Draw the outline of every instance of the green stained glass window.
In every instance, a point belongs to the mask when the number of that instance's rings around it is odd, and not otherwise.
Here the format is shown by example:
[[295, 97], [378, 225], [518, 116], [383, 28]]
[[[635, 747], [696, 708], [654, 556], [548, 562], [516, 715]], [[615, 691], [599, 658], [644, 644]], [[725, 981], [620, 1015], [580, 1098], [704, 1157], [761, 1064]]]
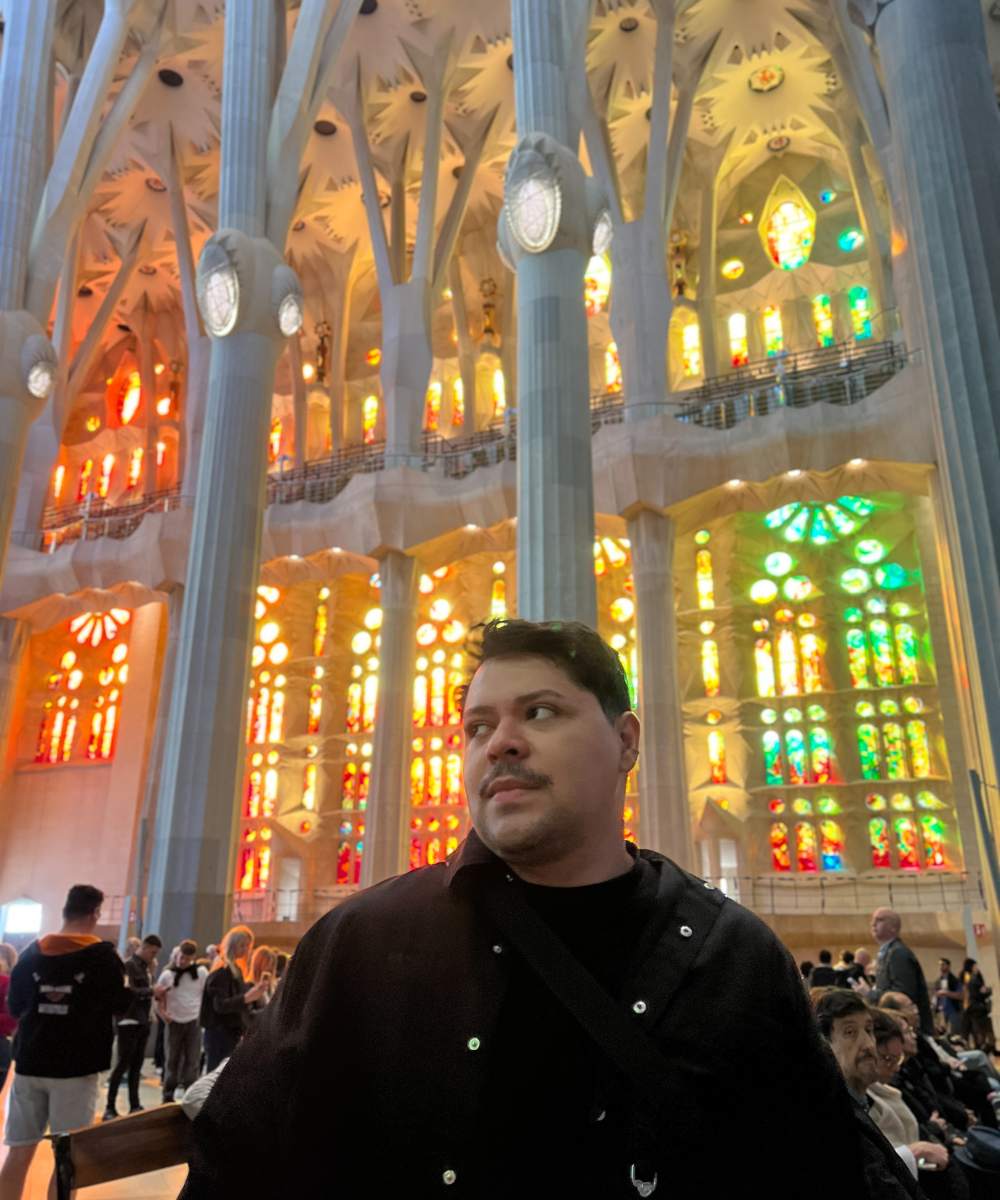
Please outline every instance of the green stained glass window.
[[841, 806], [832, 797], [821, 797], [816, 802], [816, 808], [819, 813], [825, 815], [836, 815], [842, 812]]
[[843, 589], [853, 595], [858, 595], [868, 590], [871, 586], [871, 578], [867, 571], [859, 567], [846, 569], [841, 575], [840, 584]]
[[885, 545], [876, 538], [866, 538], [861, 540], [856, 544], [854, 552], [857, 560], [865, 565], [879, 563], [886, 553]]
[[889, 623], [880, 618], [871, 621], [869, 627], [871, 648], [876, 677], [879, 686], [895, 686], [895, 675]]
[[893, 602], [892, 609], [893, 615], [897, 617], [905, 617], [910, 615], [914, 612], [912, 608], [908, 603], [901, 601]]
[[[821, 509], [817, 508], [813, 510], [810, 531], [810, 540], [817, 545], [824, 545], [834, 540], [834, 534], [826, 517]], [[827, 506], [833, 515], [840, 512], [832, 506]]]
[[931, 761], [929, 741], [925, 721], [918, 719], [911, 719], [906, 726], [907, 739], [909, 746], [913, 773], [916, 778], [925, 778], [931, 775]]
[[807, 783], [805, 738], [801, 730], [793, 729], [786, 734], [785, 740], [788, 768], [789, 782], [793, 787]]
[[846, 608], [844, 615], [846, 620], [850, 623], [860, 623], [863, 619], [863, 613], [861, 609], [855, 607]]
[[858, 746], [863, 778], [869, 780], [879, 779], [881, 769], [881, 757], [878, 730], [874, 725], [866, 723], [859, 726], [857, 730]]
[[889, 590], [895, 590], [906, 586], [909, 582], [909, 574], [901, 565], [894, 563], [888, 563], [875, 569], [875, 578], [878, 585]]
[[846, 638], [849, 669], [853, 688], [866, 688], [870, 686], [865, 634], [861, 629], [852, 628], [847, 631]]
[[870, 613], [878, 615], [884, 614], [887, 610], [887, 605], [884, 599], [878, 596], [867, 599], [865, 607]]
[[793, 503], [781, 507], [766, 514], [765, 519], [765, 523], [768, 528], [773, 529], [779, 528], [789, 520], [800, 507], [799, 503]]
[[815, 704], [810, 704], [807, 709], [807, 715], [810, 721], [820, 721], [826, 719], [826, 711], [821, 705]]
[[790, 555], [783, 551], [779, 551], [769, 554], [764, 560], [765, 569], [771, 576], [780, 577], [786, 575], [792, 569], [793, 561]]
[[832, 504], [826, 504], [825, 509], [837, 533], [843, 536], [847, 536], [854, 532], [857, 527], [857, 522], [840, 508]]
[[895, 793], [890, 800], [890, 807], [895, 811], [912, 811], [913, 807], [913, 803], [910, 797], [903, 793]]
[[812, 804], [808, 799], [798, 798], [793, 801], [792, 806], [795, 813], [799, 815], [808, 815], [813, 813]]
[[781, 757], [781, 744], [779, 734], [773, 730], [768, 730], [762, 736], [762, 742], [764, 751], [766, 780], [769, 785], [783, 785], [783, 773]]
[[909, 777], [907, 766], [903, 733], [902, 727], [898, 723], [890, 722], [883, 726], [883, 736], [887, 771], [890, 779], [905, 779]]
[[912, 685], [919, 682], [918, 661], [918, 649], [916, 635], [912, 625], [908, 623], [900, 623], [894, 627], [894, 639], [900, 678], [900, 682], [904, 685]]
[[784, 531], [784, 536], [787, 541], [794, 542], [801, 542], [805, 536], [807, 528], [809, 522], [810, 512], [809, 508], [803, 508], [788, 525]]
[[829, 783], [832, 775], [831, 752], [831, 746], [829, 734], [826, 730], [820, 727], [812, 727], [809, 732], [810, 759], [813, 781], [818, 784]]
[[917, 795], [917, 804], [921, 809], [930, 810], [942, 809], [947, 806], [933, 792], [927, 791], [920, 791]]
[[875, 707], [870, 701], [859, 701], [855, 706], [855, 711], [857, 715], [863, 718], [869, 718], [875, 715]]
[[924, 844], [925, 860], [927, 868], [939, 868], [947, 866], [944, 847], [945, 837], [945, 827], [937, 816], [920, 816], [920, 823]]
[[874, 509], [874, 502], [866, 497], [848, 496], [841, 496], [836, 500], [839, 505], [848, 509], [857, 515], [862, 517], [866, 517], [870, 515]]
[[897, 715], [899, 711], [899, 704], [893, 699], [887, 697], [879, 702], [878, 709], [881, 714], [891, 716]]
[[883, 818], [871, 818], [868, 824], [873, 868], [891, 868], [888, 822]]
[[768, 725], [774, 724], [777, 719], [777, 712], [771, 708], [764, 708], [761, 713], [761, 718], [762, 722]]

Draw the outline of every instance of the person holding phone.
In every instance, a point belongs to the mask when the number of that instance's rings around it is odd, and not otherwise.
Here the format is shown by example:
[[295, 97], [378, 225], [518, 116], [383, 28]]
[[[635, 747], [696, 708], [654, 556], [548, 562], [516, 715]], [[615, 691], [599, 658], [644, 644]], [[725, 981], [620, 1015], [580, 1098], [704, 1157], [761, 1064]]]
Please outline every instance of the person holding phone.
[[273, 996], [276, 985], [275, 981], [277, 962], [277, 952], [266, 946], [260, 946], [255, 951], [251, 960], [250, 973], [251, 982], [258, 985], [265, 984], [265, 989], [251, 1007], [251, 1011], [260, 1011], [269, 1004]]

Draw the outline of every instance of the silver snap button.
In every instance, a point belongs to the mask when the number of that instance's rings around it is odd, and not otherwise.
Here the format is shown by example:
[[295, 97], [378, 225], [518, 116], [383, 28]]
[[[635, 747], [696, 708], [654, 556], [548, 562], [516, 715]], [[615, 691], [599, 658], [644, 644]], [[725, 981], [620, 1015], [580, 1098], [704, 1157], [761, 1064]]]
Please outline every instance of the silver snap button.
[[692, 937], [693, 931], [690, 926], [686, 925], [682, 925], [679, 930], [680, 936], [687, 938]]
[[641, 1000], [637, 1000], [632, 1006], [633, 1010], [636, 1014], [641, 1015], [646, 1012], [647, 1006], [645, 1002]]
[[475, 1051], [479, 1049], [481, 1044], [479, 1037], [472, 1037], [467, 1041], [467, 1046], [470, 1051]]
[[498, 955], [503, 952], [503, 947], [499, 944], [495, 944], [492, 948], [493, 953]]
[[604, 1120], [606, 1116], [606, 1111], [603, 1111], [597, 1116], [596, 1121], [599, 1122]]
[[509, 873], [505, 875], [508, 882], [512, 882], [513, 880], [513, 875]]
[[710, 882], [706, 881], [703, 886], [709, 890], [714, 890], [714, 885]]
[[456, 1173], [454, 1170], [449, 1169], [444, 1172], [442, 1177], [445, 1185], [451, 1185], [455, 1183], [457, 1178]]

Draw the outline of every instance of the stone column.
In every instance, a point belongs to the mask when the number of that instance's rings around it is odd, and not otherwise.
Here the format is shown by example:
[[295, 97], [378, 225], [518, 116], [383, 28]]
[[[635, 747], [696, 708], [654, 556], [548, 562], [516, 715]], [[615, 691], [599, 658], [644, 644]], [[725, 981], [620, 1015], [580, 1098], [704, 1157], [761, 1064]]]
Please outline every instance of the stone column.
[[[969, 734], [969, 767], [980, 772], [995, 821], [1000, 815], [995, 747], [1000, 746], [1000, 473], [996, 399], [1000, 392], [1000, 332], [996, 316], [1000, 301], [1000, 125], [979, 0], [952, 0], [944, 6], [935, 0], [853, 0], [874, 33], [885, 87], [908, 242], [914, 268], [916, 327], [907, 330], [909, 345], [923, 348], [928, 367], [945, 533], [955, 570], [962, 637], [967, 654], [967, 690], [975, 727]], [[1000, 918], [997, 897], [993, 897], [993, 920]]]
[[4, 779], [6, 763], [10, 749], [8, 742], [21, 668], [30, 642], [31, 626], [28, 622], [7, 618], [0, 618], [0, 784]]
[[664, 853], [684, 869], [698, 870], [694, 863], [684, 755], [683, 717], [679, 683], [673, 571], [674, 526], [672, 518], [644, 508], [628, 520], [636, 604], [636, 628], [639, 663], [639, 716], [642, 726], [639, 768], [640, 796], [639, 829], [641, 846]]
[[407, 870], [409, 810], [409, 773], [412, 720], [412, 695], [416, 651], [415, 636], [417, 612], [416, 561], [401, 551], [391, 549], [380, 564], [380, 599], [383, 617], [380, 633], [378, 694], [371, 777], [365, 817], [365, 829], [360, 882], [363, 888]]
[[[24, 311], [30, 237], [36, 217], [46, 162], [49, 85], [56, 0], [15, 0], [6, 7], [3, 53], [0, 62], [0, 112], [4, 113], [0, 136], [0, 313], [4, 314], [4, 338], [0, 360], [0, 584], [3, 577], [29, 428], [39, 414], [55, 380], [55, 353], [38, 322]], [[52, 374], [43, 393], [36, 386], [28, 390], [24, 360], [25, 343], [30, 338], [47, 345]]]
[[233, 884], [233, 853], [242, 762], [242, 745], [265, 498], [268, 437], [275, 365], [282, 344], [275, 303], [297, 281], [264, 236], [266, 209], [265, 165], [272, 87], [272, 0], [242, 0], [228, 9], [225, 30], [219, 229], [201, 253], [198, 284], [211, 283], [214, 272], [231, 268], [238, 282], [232, 325], [213, 328], [209, 311], [201, 310], [213, 342], [191, 543], [152, 854], [146, 922], [171, 945], [188, 935], [202, 944], [219, 938], [227, 919]]
[[[542, 253], [515, 251], [517, 273], [518, 379], [518, 613], [529, 620], [580, 620], [596, 627], [596, 592], [593, 568], [594, 509], [589, 404], [588, 336], [582, 285], [590, 241], [586, 214], [585, 181], [574, 150], [566, 146], [570, 128], [568, 93], [572, 64], [572, 45], [563, 0], [513, 0], [514, 83], [518, 133], [522, 140], [508, 164], [508, 181], [516, 179], [518, 161], [528, 136], [548, 135], [543, 153], [558, 176], [562, 192], [562, 214], [556, 236]], [[506, 214], [500, 215], [501, 237], [505, 237]]]

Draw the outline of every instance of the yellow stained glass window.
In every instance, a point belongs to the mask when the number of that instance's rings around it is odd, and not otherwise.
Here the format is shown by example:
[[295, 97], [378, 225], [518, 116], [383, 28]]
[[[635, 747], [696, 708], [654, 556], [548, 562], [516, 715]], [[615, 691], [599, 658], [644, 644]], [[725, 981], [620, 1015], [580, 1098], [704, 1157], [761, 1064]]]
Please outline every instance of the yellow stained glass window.
[[815, 239], [816, 213], [802, 191], [783, 175], [776, 183], [764, 208], [759, 227], [759, 231], [764, 248], [775, 267], [784, 270], [795, 270], [808, 262]]
[[695, 322], [691, 322], [684, 327], [682, 334], [683, 368], [685, 377], [693, 377], [702, 373], [702, 362], [699, 325]]
[[427, 393], [426, 426], [428, 431], [437, 431], [438, 427], [442, 397], [442, 384], [437, 381], [430, 383]]
[[375, 439], [375, 433], [379, 404], [378, 397], [373, 394], [364, 398], [362, 404], [363, 444], [372, 444]]
[[818, 343], [819, 347], [828, 347], [833, 345], [835, 340], [832, 308], [830, 297], [824, 294], [819, 294], [812, 300], [812, 308]]
[[745, 366], [749, 363], [749, 355], [747, 325], [746, 315], [742, 313], [735, 313], [730, 316], [728, 324], [731, 361], [733, 367], [737, 368]]
[[765, 349], [768, 356], [774, 356], [784, 349], [783, 326], [780, 307], [771, 305], [765, 309], [763, 315], [763, 326]]

